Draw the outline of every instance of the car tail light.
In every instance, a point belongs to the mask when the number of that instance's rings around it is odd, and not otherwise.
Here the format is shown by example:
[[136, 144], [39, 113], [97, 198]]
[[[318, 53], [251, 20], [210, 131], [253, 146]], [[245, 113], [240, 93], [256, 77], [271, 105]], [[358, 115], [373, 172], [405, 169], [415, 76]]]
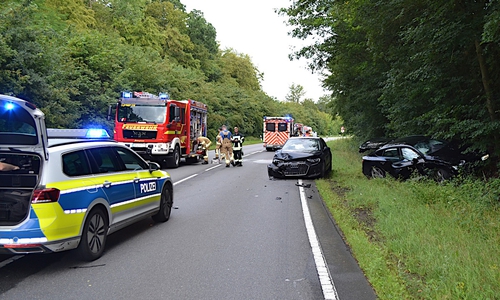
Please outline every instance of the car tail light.
[[37, 248], [41, 246], [41, 244], [8, 244], [3, 246], [5, 247], [3, 248], [13, 248], [11, 249], [20, 248]]
[[55, 188], [49, 188], [45, 189], [38, 189], [34, 191], [32, 198], [32, 203], [44, 203], [57, 202], [59, 199], [60, 194], [60, 190], [59, 190]]

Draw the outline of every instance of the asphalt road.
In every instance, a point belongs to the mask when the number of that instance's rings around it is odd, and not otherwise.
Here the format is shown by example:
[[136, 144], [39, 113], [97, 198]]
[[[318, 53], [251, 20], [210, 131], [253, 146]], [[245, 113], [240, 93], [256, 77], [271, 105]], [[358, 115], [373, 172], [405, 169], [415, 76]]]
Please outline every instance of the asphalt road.
[[337, 231], [333, 221], [324, 207], [313, 180], [269, 180], [266, 167], [274, 153], [263, 151], [262, 145], [244, 146], [245, 153], [243, 167], [226, 168], [222, 165], [185, 165], [169, 171], [174, 182], [174, 209], [168, 223], [156, 224], [148, 218], [111, 235], [103, 257], [91, 263], [79, 262], [71, 252], [44, 255], [0, 256], [0, 299], [269, 299], [376, 299], [375, 295]]

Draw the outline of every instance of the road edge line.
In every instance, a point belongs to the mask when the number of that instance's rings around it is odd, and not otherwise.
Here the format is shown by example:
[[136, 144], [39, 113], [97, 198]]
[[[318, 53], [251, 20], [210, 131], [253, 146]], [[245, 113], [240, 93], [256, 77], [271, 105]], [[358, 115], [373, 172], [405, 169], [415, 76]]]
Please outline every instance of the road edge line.
[[339, 298], [332, 278], [328, 268], [313, 224], [312, 219], [306, 199], [304, 188], [302, 185], [302, 181], [300, 178], [298, 181], [300, 198], [303, 212], [306, 229], [308, 237], [312, 251], [318, 275], [322, 289], [323, 294], [325, 299], [330, 300], [339, 300]]

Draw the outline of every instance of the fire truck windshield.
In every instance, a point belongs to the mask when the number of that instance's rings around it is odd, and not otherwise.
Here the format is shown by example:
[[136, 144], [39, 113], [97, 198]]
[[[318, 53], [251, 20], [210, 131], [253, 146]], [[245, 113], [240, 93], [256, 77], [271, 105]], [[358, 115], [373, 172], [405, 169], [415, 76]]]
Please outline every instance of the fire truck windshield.
[[149, 105], [127, 104], [121, 104], [118, 108], [118, 117], [117, 121], [122, 122], [132, 122], [159, 123], [164, 123], [166, 119], [166, 114], [167, 110], [166, 106], [162, 105]]

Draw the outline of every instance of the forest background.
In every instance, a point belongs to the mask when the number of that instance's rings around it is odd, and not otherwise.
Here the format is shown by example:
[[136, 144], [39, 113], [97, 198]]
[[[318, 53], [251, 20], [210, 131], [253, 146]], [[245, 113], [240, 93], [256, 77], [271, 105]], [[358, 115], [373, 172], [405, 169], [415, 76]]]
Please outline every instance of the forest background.
[[276, 99], [269, 96], [263, 91], [260, 84], [265, 76], [253, 64], [248, 54], [239, 53], [233, 49], [220, 49], [217, 39], [216, 30], [204, 17], [203, 12], [195, 10], [188, 13], [179, 0], [113, 0], [109, 1], [81, 0], [0, 0], [0, 93], [13, 95], [34, 103], [45, 112], [48, 127], [67, 128], [103, 127], [112, 133], [113, 123], [107, 120], [108, 107], [115, 104], [123, 91], [146, 91], [152, 93], [167, 92], [171, 99], [191, 99], [206, 103], [209, 109], [208, 124], [208, 136], [213, 139], [220, 125], [238, 126], [243, 133], [249, 136], [259, 137], [262, 133], [263, 117], [292, 115], [296, 121], [312, 127], [319, 135], [328, 135], [340, 130], [340, 119], [326, 106], [330, 101], [328, 95], [321, 99], [303, 99], [304, 91], [300, 83], [292, 84], [287, 99]]
[[359, 137], [400, 137], [409, 135], [422, 134], [447, 140], [458, 140], [467, 145], [470, 150], [488, 151], [492, 157], [488, 161], [492, 176], [497, 174], [500, 150], [500, 0], [471, 1], [467, 0], [438, 1], [432, 0], [354, 0], [350, 1], [316, 0], [293, 1], [290, 7], [281, 9], [280, 13], [288, 17], [288, 23], [293, 27], [292, 36], [303, 39], [316, 35], [315, 43], [294, 53], [295, 57], [309, 58], [311, 68], [328, 74], [323, 83], [325, 88], [331, 92], [334, 111], [341, 116], [350, 132]]

